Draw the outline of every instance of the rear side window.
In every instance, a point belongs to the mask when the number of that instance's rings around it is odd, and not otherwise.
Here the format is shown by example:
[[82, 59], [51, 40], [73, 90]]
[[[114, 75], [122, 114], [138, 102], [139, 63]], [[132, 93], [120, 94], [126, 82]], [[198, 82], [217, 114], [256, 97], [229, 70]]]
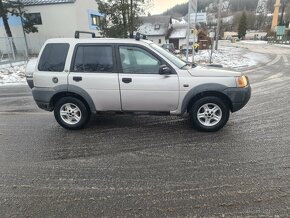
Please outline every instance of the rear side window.
[[45, 47], [43, 51], [39, 62], [38, 69], [40, 71], [47, 71], [62, 72], [64, 69], [67, 56], [69, 48], [69, 44], [65, 43], [50, 43], [45, 46]]
[[75, 55], [75, 59], [73, 65], [73, 71], [76, 72], [112, 72], [113, 70], [113, 55], [112, 46], [100, 45], [82, 45], [77, 47], [77, 50]]

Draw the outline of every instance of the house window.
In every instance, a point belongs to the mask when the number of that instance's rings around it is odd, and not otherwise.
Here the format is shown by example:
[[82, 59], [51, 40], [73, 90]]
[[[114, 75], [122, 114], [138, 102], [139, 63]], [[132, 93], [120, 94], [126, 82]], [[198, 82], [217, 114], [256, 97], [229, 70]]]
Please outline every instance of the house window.
[[92, 26], [99, 26], [100, 24], [100, 20], [101, 22], [100, 16], [92, 14], [91, 15], [91, 22]]
[[155, 24], [154, 29], [155, 30], [159, 30], [160, 28], [160, 24]]
[[41, 14], [39, 13], [27, 13], [26, 15], [26, 19], [30, 21], [30, 23], [31, 21], [33, 25], [42, 25], [42, 21]]
[[159, 42], [157, 43], [161, 44], [162, 43], [162, 39], [159, 39]]

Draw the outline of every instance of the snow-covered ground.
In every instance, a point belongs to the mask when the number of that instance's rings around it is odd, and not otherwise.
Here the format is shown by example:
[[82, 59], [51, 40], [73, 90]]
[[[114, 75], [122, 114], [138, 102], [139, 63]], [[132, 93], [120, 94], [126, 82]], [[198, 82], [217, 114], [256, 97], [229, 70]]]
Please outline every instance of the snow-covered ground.
[[7, 85], [14, 84], [12, 85], [20, 84], [24, 84], [26, 83], [25, 74], [26, 63], [24, 62], [20, 62], [12, 64], [12, 67], [10, 64], [0, 65], [0, 85]]
[[[242, 44], [248, 44], [259, 45], [263, 45], [267, 44], [273, 46], [281, 47], [290, 48], [290, 45], [288, 44], [284, 44], [270, 43], [266, 42], [268, 41], [256, 40], [243, 40], [237, 43]], [[290, 41], [286, 42], [289, 43]]]
[[243, 40], [238, 43], [247, 44], [259, 44], [260, 45], [269, 43], [267, 41], [257, 40]]
[[[246, 49], [237, 47], [227, 46], [220, 46], [218, 51], [213, 51], [212, 62], [214, 64], [219, 64], [226, 68], [240, 69], [250, 67], [252, 67], [256, 65], [266, 63], [270, 61], [270, 58], [266, 55], [258, 53], [251, 52]], [[210, 63], [210, 59], [211, 51], [209, 50], [201, 50], [195, 55], [194, 59], [196, 63], [201, 64], [208, 64]], [[191, 61], [191, 57], [190, 60], [188, 61]], [[183, 59], [185, 59], [184, 56]]]

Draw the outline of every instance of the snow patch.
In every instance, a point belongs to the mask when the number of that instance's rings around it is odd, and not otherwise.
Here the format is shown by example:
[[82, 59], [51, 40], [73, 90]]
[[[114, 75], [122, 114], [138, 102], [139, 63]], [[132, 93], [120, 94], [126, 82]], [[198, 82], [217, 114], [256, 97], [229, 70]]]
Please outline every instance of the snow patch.
[[255, 40], [257, 41], [253, 40], [242, 40], [244, 41], [240, 41], [239, 43], [250, 44], [267, 44], [267, 41], [261, 41]]
[[25, 74], [26, 64], [23, 62], [19, 62], [21, 63], [16, 63], [11, 66], [12, 65], [0, 65], [0, 85], [9, 85], [14, 84], [12, 85], [20, 84], [24, 84], [26, 83], [26, 79]]
[[[220, 46], [219, 50], [217, 51], [213, 51], [212, 62], [214, 64], [219, 64], [226, 68], [239, 69], [241, 69], [254, 66], [262, 63], [266, 63], [270, 61], [270, 58], [266, 55], [258, 53], [251, 52], [247, 53], [246, 54], [247, 50], [243, 48], [232, 47], [228, 46]], [[210, 62], [210, 58], [211, 50], [200, 50], [194, 57], [195, 62], [199, 64], [209, 64]], [[191, 56], [189, 60], [190, 62], [191, 60]], [[185, 60], [185, 57], [182, 58]]]

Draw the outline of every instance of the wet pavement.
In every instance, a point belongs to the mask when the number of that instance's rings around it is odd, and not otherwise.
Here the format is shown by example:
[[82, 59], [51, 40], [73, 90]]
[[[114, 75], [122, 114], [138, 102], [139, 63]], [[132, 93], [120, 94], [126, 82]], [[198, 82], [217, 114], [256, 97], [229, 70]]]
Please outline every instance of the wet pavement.
[[86, 129], [79, 131], [67, 131], [58, 126], [52, 114], [38, 109], [33, 101], [29, 88], [25, 86], [0, 86], [0, 217], [132, 217], [136, 216], [161, 217], [290, 217], [290, 76], [289, 67], [290, 55], [287, 50], [281, 49], [283, 54], [272, 54], [274, 60], [267, 65], [247, 72], [252, 81], [253, 93], [252, 99], [244, 109], [232, 115], [226, 127], [217, 133], [201, 133], [192, 129], [188, 120], [180, 117], [165, 117], [142, 115], [138, 116], [124, 115], [94, 117]]

